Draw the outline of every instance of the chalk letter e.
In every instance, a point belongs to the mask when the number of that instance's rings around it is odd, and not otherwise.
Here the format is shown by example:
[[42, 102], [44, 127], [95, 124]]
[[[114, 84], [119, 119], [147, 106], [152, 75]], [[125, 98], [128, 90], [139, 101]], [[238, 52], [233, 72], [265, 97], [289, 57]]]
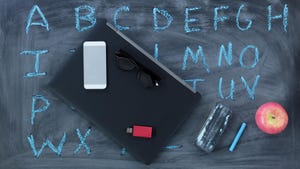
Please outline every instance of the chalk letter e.
[[[28, 34], [29, 30], [31, 25], [37, 26], [41, 26], [46, 28], [47, 31], [49, 31], [49, 25], [47, 20], [44, 15], [40, 9], [38, 5], [34, 5], [30, 11], [29, 15], [28, 16], [27, 24], [26, 29], [26, 34]], [[42, 22], [32, 22], [32, 18], [35, 12], [36, 10], [42, 19], [44, 21]]]

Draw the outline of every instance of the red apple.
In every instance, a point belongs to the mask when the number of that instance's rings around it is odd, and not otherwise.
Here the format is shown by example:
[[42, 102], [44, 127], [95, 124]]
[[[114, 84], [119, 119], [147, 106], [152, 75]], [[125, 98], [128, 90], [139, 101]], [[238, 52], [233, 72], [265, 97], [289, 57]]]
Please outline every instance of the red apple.
[[275, 102], [268, 102], [260, 106], [256, 112], [255, 118], [256, 122], [257, 125], [260, 130], [268, 134], [277, 134], [283, 131], [286, 127], [288, 123], [288, 116], [286, 110], [279, 104]]

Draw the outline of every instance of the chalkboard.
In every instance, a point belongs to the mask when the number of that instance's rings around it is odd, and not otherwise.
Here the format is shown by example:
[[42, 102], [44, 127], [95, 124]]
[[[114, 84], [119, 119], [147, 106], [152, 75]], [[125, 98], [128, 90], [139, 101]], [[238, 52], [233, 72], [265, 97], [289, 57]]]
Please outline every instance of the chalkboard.
[[[48, 1], [23, 1], [1, 1], [0, 30], [0, 88], [1, 92], [0, 103], [1, 118], [0, 159], [0, 168], [173, 168], [300, 168], [299, 158], [300, 154], [299, 133], [300, 124], [298, 111], [300, 96], [299, 75], [299, 40], [300, 16], [299, 3], [294, 1], [235, 1], [215, 0], [193, 1], [103, 1], [73, 1], [69, 0], [63, 1], [54, 0]], [[201, 93], [203, 101], [174, 137], [167, 147], [162, 147], [163, 152], [151, 165], [147, 166], [137, 161], [126, 152], [126, 146], [121, 148], [72, 108], [66, 105], [52, 93], [47, 90], [47, 85], [62, 67], [93, 28], [94, 18], [105, 18], [157, 59]], [[221, 141], [213, 153], [208, 154], [196, 148], [193, 143], [198, 131], [208, 115], [210, 109], [217, 101], [232, 107], [233, 117]], [[288, 110], [289, 124], [285, 131], [278, 135], [273, 136], [262, 133], [257, 127], [254, 120], [255, 110], [266, 101], [275, 101], [280, 103]], [[235, 151], [229, 153], [228, 148], [242, 122], [247, 122], [247, 127]], [[228, 49], [232, 44], [232, 59], [228, 53]]]

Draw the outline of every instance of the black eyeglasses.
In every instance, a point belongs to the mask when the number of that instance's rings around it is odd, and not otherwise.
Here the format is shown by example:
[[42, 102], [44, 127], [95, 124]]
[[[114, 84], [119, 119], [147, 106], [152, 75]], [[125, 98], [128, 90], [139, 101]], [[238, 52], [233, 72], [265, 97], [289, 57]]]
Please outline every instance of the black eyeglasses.
[[159, 78], [154, 75], [153, 73], [146, 69], [142, 66], [137, 63], [137, 62], [133, 60], [129, 54], [121, 49], [115, 53], [116, 57], [116, 61], [119, 68], [120, 69], [124, 71], [131, 71], [135, 69], [137, 69], [138, 70], [137, 75], [137, 79], [138, 79], [142, 82], [143, 86], [147, 88], [159, 86], [159, 82], [158, 84]]

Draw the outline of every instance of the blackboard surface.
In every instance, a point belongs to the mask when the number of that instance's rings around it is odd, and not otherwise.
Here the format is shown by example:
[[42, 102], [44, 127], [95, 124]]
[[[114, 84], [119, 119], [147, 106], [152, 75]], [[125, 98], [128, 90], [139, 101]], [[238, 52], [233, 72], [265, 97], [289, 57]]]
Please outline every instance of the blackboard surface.
[[[202, 1], [95, 1], [24, 1], [14, 0], [6, 1], [2, 0], [0, 8], [0, 94], [1, 129], [0, 148], [0, 168], [144, 168], [271, 168], [300, 168], [299, 158], [300, 154], [299, 132], [300, 126], [299, 102], [300, 98], [299, 67], [299, 12], [299, 3], [295, 1], [212, 1], [208, 0]], [[118, 18], [118, 24], [131, 28], [121, 31], [150, 53], [154, 53], [156, 42], [158, 49], [158, 60], [182, 78], [186, 80], [193, 86], [191, 79], [203, 79], [197, 83], [195, 87], [203, 96], [203, 101], [181, 129], [173, 138], [170, 144], [180, 147], [173, 149], [164, 148], [164, 152], [160, 156], [153, 164], [147, 166], [137, 161], [127, 153], [120, 155], [121, 147], [118, 146], [99, 130], [94, 127], [75, 110], [69, 107], [51, 93], [45, 87], [73, 54], [74, 50], [89, 33], [92, 29], [80, 32], [76, 29], [75, 8], [86, 5], [94, 7], [96, 18], [106, 18], [110, 23], [114, 23], [114, 15], [116, 10], [123, 6], [128, 6], [130, 10], [120, 12]], [[233, 109], [233, 118], [222, 140], [213, 153], [207, 154], [195, 148], [193, 142], [198, 131], [208, 114], [208, 110], [218, 101], [224, 103]], [[256, 126], [254, 119], [255, 112], [259, 105], [268, 101], [276, 101], [282, 104], [287, 110], [289, 114], [289, 124], [285, 131], [278, 135], [272, 136], [262, 133]], [[153, 31], [153, 8], [165, 9], [173, 17], [173, 21], [168, 29], [157, 32]], [[255, 45], [259, 50], [259, 60], [254, 68], [243, 68], [240, 63], [240, 54], [244, 47], [250, 44]], [[60, 157], [47, 147], [42, 151], [39, 158], [35, 158], [27, 138], [33, 136], [38, 151], [46, 139], [51, 140], [56, 148], [65, 134], [65, 140]], [[49, 24], [49, 32], [45, 27], [32, 25], [26, 34], [26, 27], [29, 14], [34, 5], [38, 5]], [[40, 94], [49, 100], [50, 105], [46, 111], [36, 114], [32, 126], [32, 97]], [[35, 57], [22, 52], [30, 50], [48, 50], [48, 53], [40, 54], [40, 72], [46, 72], [46, 76], [32, 77], [23, 77], [29, 72], [34, 72]], [[187, 46], [196, 52], [198, 45], [202, 46], [209, 70], [204, 66], [202, 57], [196, 64], [190, 56], [185, 67], [183, 62], [185, 51]], [[272, 21], [272, 29], [268, 32], [268, 5], [272, 6], [272, 15], [283, 14], [284, 4], [288, 4], [288, 25], [285, 33], [282, 19]], [[201, 7], [191, 13], [191, 17], [198, 18], [198, 22], [191, 23], [190, 27], [200, 26], [201, 30], [197, 32], [185, 33], [185, 8]], [[227, 65], [223, 56], [222, 65], [218, 67], [220, 46], [223, 44], [227, 48], [229, 40], [232, 44], [232, 66]], [[247, 123], [247, 128], [236, 149], [232, 154], [227, 150], [242, 121]], [[241, 19], [249, 18], [253, 19], [252, 27], [245, 31], [240, 31], [236, 25], [236, 14], [241, 4], [245, 5], [240, 15]], [[217, 31], [214, 30], [214, 9], [219, 6], [230, 6], [227, 10], [220, 11], [220, 15], [230, 16], [230, 20], [218, 24]], [[91, 151], [88, 156], [84, 146], [77, 153], [73, 153], [80, 142], [76, 130], [78, 128], [83, 136], [91, 125], [91, 133], [85, 140]], [[229, 94], [231, 78], [235, 81], [234, 100], [221, 98], [219, 92], [220, 79], [222, 79], [224, 98]], [[248, 82], [250, 89], [257, 76], [261, 75], [256, 87], [254, 101], [250, 98], [241, 77]], [[253, 65], [254, 55], [250, 55], [244, 57], [243, 63], [247, 66]], [[159, 25], [166, 25], [165, 19], [159, 17]], [[42, 21], [40, 16], [35, 12], [34, 21]], [[241, 26], [245, 28], [248, 22], [240, 22]]]

